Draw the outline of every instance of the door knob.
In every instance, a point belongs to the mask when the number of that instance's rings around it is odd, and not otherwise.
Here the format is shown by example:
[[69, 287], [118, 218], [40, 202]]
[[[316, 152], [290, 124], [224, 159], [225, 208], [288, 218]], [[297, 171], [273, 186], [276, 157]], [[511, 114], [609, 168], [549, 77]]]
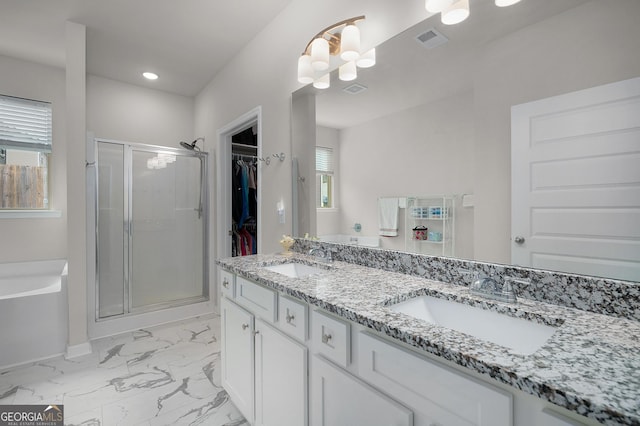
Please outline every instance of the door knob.
[[525, 238], [521, 236], [517, 236], [514, 238], [514, 242], [517, 244], [523, 244], [525, 242]]

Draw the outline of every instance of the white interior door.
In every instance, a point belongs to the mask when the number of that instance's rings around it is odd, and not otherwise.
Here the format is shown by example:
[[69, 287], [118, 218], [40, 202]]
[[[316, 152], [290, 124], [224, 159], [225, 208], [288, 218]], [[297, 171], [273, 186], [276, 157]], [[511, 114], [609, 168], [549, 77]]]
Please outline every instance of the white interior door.
[[512, 107], [512, 262], [517, 265], [636, 281], [640, 281], [640, 77]]

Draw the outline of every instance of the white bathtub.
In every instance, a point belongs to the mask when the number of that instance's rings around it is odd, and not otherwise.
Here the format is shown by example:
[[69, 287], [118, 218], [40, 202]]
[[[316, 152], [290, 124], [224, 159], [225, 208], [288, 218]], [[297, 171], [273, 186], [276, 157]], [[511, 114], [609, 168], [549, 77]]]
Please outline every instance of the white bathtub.
[[0, 263], [0, 369], [14, 365], [47, 358], [64, 353], [66, 348], [68, 329], [68, 308], [66, 282], [67, 272], [66, 260], [48, 260], [42, 261], [7, 263]]
[[325, 242], [336, 243], [369, 247], [379, 247], [380, 243], [379, 237], [375, 236], [345, 235], [347, 234], [335, 234], [333, 235], [324, 235], [319, 237], [319, 240]]

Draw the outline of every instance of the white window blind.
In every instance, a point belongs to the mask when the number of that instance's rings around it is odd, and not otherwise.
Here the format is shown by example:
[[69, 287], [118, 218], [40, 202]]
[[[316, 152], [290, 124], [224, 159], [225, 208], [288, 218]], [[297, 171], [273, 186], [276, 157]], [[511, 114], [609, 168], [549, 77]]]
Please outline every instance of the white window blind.
[[52, 109], [50, 103], [13, 97], [0, 95], [0, 149], [10, 148], [50, 153], [52, 142]]
[[316, 146], [316, 172], [326, 174], [333, 174], [334, 170], [333, 157], [333, 152], [331, 148]]

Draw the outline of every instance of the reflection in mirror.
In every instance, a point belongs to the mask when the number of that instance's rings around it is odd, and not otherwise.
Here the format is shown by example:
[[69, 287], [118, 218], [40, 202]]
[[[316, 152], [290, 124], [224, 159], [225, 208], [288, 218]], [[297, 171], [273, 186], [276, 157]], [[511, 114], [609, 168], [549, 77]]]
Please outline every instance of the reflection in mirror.
[[[603, 3], [597, 0], [526, 0], [507, 8], [497, 8], [490, 0], [472, 2], [471, 17], [456, 26], [442, 25], [437, 17], [432, 17], [377, 47], [377, 63], [374, 68], [359, 70], [358, 83], [365, 89], [355, 90], [333, 78], [333, 87], [322, 91], [307, 86], [294, 93], [292, 100], [292, 151], [298, 172], [294, 177], [294, 197], [297, 201], [297, 235], [344, 235], [356, 237], [375, 237], [379, 235], [378, 198], [397, 197], [406, 201], [412, 197], [450, 196], [455, 200], [454, 257], [498, 263], [514, 263], [512, 252], [515, 245], [511, 229], [511, 107], [640, 76], [640, 31], [635, 18], [640, 15], [640, 2], [629, 0]], [[316, 209], [315, 146], [332, 148], [336, 166], [333, 175], [335, 209]], [[400, 207], [398, 218], [398, 236], [378, 238], [381, 248], [417, 251], [410, 239], [416, 226], [411, 209]], [[631, 221], [627, 240], [628, 252], [615, 254], [612, 261], [640, 264], [640, 225]], [[640, 181], [631, 172], [636, 190], [629, 201], [640, 212]], [[640, 153], [640, 136], [636, 132], [631, 152]], [[635, 272], [618, 278], [640, 282], [640, 272]], [[522, 266], [544, 267], [529, 260], [517, 261]], [[589, 271], [590, 275], [613, 277], [612, 274]], [[355, 223], [363, 225], [359, 233], [354, 230]], [[426, 47], [422, 40], [432, 40]]]

